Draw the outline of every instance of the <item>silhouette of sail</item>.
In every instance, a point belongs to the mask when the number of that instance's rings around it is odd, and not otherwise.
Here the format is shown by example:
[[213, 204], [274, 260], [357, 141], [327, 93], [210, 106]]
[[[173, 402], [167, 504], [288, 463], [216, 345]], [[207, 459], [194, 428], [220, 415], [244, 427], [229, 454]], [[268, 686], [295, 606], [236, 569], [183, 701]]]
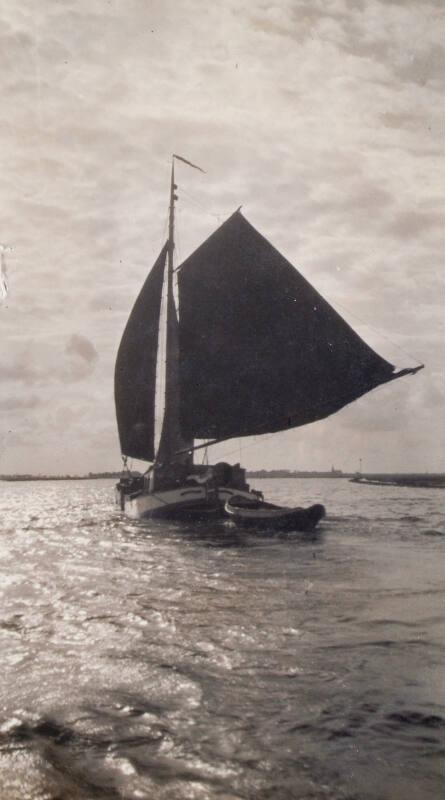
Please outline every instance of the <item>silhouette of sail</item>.
[[123, 335], [118, 352], [115, 371], [115, 400], [119, 434], [122, 453], [130, 457], [148, 461], [154, 461], [155, 403], [156, 369], [162, 291], [167, 250], [166, 243], [155, 263], [135, 303]]
[[187, 448], [193, 447], [193, 441], [186, 442], [181, 435], [180, 416], [180, 398], [181, 394], [179, 362], [178, 319], [174, 300], [173, 281], [173, 270], [169, 270], [167, 281], [166, 323], [166, 365], [163, 421], [160, 439], [155, 461], [163, 464], [181, 461], [186, 464], [190, 459], [187, 454]]
[[181, 265], [179, 276], [180, 325], [181, 414], [183, 436], [187, 439], [220, 439], [273, 432], [303, 425], [328, 416], [377, 386], [399, 376], [392, 365], [375, 353], [303, 277], [240, 213], [236, 212]]

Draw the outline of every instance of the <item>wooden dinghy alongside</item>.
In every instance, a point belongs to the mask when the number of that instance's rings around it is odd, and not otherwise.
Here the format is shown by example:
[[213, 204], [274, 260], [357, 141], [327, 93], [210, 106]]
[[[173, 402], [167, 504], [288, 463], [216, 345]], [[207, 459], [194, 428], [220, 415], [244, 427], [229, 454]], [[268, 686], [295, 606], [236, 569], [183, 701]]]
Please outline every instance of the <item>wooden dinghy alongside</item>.
[[254, 501], [248, 500], [244, 497], [235, 495], [228, 500], [225, 505], [225, 512], [232, 521], [239, 525], [271, 530], [294, 531], [300, 531], [305, 532], [314, 530], [318, 523], [325, 515], [324, 505], [316, 504], [306, 508], [297, 507], [293, 508], [282, 507], [260, 500]]

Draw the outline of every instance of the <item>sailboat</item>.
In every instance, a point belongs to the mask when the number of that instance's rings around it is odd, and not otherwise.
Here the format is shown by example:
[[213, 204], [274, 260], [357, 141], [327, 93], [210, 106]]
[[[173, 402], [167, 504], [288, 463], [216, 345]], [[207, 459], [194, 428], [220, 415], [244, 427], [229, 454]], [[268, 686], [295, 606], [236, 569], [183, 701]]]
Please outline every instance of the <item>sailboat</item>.
[[[249, 487], [243, 467], [220, 462], [214, 465], [194, 463], [194, 451], [226, 440], [289, 430], [327, 417], [376, 387], [418, 371], [422, 366], [395, 371], [395, 367], [371, 349], [314, 288], [247, 220], [239, 208], [176, 269], [174, 265], [176, 184], [175, 161], [197, 166], [179, 156], [173, 156], [171, 171], [168, 237], [134, 304], [118, 350], [115, 373], [115, 400], [121, 451], [125, 462], [130, 457], [150, 464], [144, 475], [134, 475], [126, 468], [116, 488], [118, 503], [127, 516], [137, 519], [156, 517], [184, 519], [229, 516], [236, 521], [279, 523], [279, 508], [264, 502], [262, 495]], [[314, 527], [324, 514], [323, 505], [304, 509], [282, 509], [283, 519], [297, 528]], [[163, 418], [160, 436], [156, 436], [155, 415], [160, 402], [155, 388], [163, 371]]]

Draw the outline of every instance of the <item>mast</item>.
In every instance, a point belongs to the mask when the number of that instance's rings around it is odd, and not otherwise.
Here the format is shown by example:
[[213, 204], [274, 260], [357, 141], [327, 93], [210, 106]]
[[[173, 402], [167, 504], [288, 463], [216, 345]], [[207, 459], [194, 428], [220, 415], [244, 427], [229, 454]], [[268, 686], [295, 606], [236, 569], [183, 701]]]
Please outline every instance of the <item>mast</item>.
[[168, 297], [173, 296], [173, 267], [174, 245], [174, 206], [177, 196], [175, 193], [176, 185], [174, 181], [174, 158], [172, 159], [170, 193], [169, 216], [169, 225], [168, 248], [167, 280], [168, 284]]
[[[178, 320], [174, 296], [174, 253], [175, 245], [174, 241], [175, 201], [177, 200], [173, 156], [171, 171], [168, 238], [167, 247], [167, 269], [166, 282], [165, 327], [166, 336], [165, 355], [165, 382], [164, 415], [162, 430], [158, 451], [156, 455], [156, 463], [165, 465], [174, 462], [186, 462], [190, 460], [186, 443], [181, 435], [180, 426], [180, 387], [179, 362]], [[178, 451], [184, 451], [179, 456]]]

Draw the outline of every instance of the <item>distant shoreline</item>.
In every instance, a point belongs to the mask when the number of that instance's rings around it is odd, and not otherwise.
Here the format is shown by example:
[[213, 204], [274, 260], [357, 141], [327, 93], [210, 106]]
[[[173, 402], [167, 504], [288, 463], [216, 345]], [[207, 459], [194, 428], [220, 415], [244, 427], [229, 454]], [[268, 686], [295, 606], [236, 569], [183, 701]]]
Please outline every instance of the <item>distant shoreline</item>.
[[[295, 471], [279, 470], [257, 470], [245, 472], [248, 478], [272, 478], [276, 479], [285, 478], [349, 478], [353, 477], [353, 473], [344, 473], [340, 470], [320, 471], [303, 471], [299, 472]], [[12, 482], [17, 481], [45, 481], [78, 480], [115, 479], [119, 479], [122, 473], [120, 472], [109, 472], [89, 473], [86, 475], [42, 475], [22, 474], [0, 475], [0, 480]]]
[[122, 472], [104, 472], [102, 473], [90, 473], [86, 475], [38, 475], [24, 474], [0, 475], [0, 480], [9, 482], [28, 481], [54, 481], [77, 480], [115, 479], [119, 478]]
[[[380, 481], [384, 484], [393, 485], [423, 486], [427, 487], [437, 485], [439, 481], [445, 483], [445, 473], [405, 473], [364, 473], [361, 477], [365, 486], [367, 481]], [[247, 471], [247, 478], [252, 479], [312, 479], [316, 478], [331, 479], [346, 479], [357, 478], [357, 473], [347, 473], [340, 470], [318, 471], [257, 470], [255, 471]], [[89, 473], [85, 475], [43, 475], [21, 474], [0, 475], [0, 481], [12, 482], [43, 481], [91, 480], [110, 479], [119, 479], [122, 473], [118, 472], [107, 472]]]

